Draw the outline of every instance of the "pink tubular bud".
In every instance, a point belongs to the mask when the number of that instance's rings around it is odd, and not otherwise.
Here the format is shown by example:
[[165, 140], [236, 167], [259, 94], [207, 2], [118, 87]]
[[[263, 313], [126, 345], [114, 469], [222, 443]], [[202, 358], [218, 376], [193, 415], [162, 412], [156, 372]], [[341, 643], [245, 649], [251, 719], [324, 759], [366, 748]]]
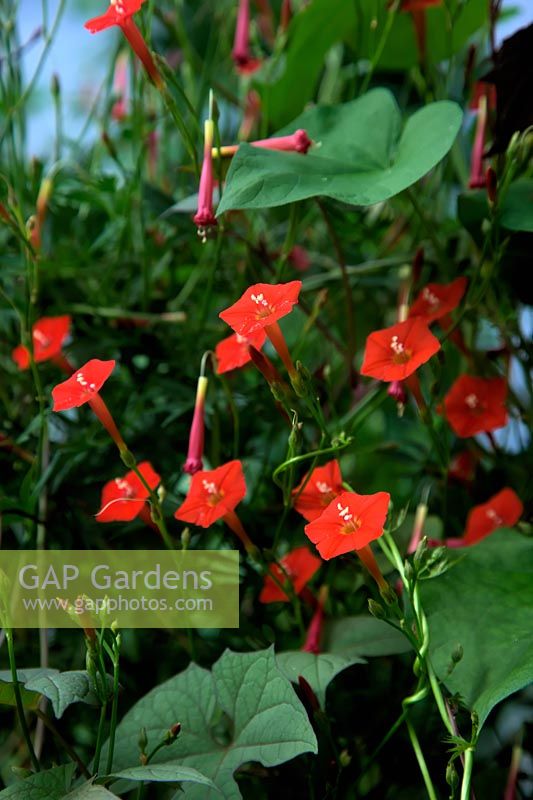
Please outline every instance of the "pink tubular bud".
[[322, 586], [319, 593], [318, 604], [310, 623], [307, 633], [305, 642], [302, 648], [302, 651], [316, 654], [320, 654], [320, 649], [323, 629], [324, 617], [324, 608], [328, 594], [328, 586]]
[[217, 221], [214, 214], [213, 201], [213, 193], [214, 185], [212, 161], [212, 145], [214, 133], [214, 121], [210, 119], [205, 121], [204, 126], [204, 155], [199, 187], [197, 212], [193, 219], [198, 228], [198, 234], [205, 243], [209, 229], [217, 225]]
[[477, 121], [475, 138], [472, 152], [471, 165], [471, 169], [469, 181], [469, 188], [484, 188], [486, 184], [486, 179], [483, 167], [483, 153], [485, 145], [485, 136], [487, 121], [487, 98], [484, 94], [479, 100]]
[[204, 376], [200, 376], [198, 380], [193, 419], [190, 432], [187, 458], [182, 470], [188, 474], [193, 475], [203, 468], [204, 430], [204, 411], [205, 397], [208, 383], [208, 379]]

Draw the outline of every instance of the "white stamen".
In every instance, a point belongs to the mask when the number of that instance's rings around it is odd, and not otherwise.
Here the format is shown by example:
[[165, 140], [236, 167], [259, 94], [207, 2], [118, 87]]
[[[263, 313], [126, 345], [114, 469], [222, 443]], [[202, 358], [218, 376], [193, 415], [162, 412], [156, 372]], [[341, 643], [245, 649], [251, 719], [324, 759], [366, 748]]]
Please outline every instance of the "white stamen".
[[34, 340], [44, 347], [49, 345], [50, 344], [50, 340], [43, 334], [39, 331], [38, 330], [34, 330], [33, 332], [33, 336]]
[[465, 402], [467, 406], [471, 409], [475, 409], [478, 406], [479, 402], [478, 398], [473, 392], [465, 397]]
[[118, 489], [123, 492], [129, 497], [133, 496], [134, 492], [131, 486], [128, 481], [123, 478], [116, 478], [115, 483]]
[[439, 299], [436, 295], [431, 292], [427, 286], [423, 290], [422, 295], [426, 302], [432, 306], [438, 306], [440, 303]]
[[503, 520], [497, 513], [497, 512], [490, 508], [486, 510], [486, 516], [496, 525], [500, 526], [503, 525]]
[[404, 351], [404, 345], [398, 340], [398, 336], [394, 335], [391, 340], [390, 346], [393, 351], [396, 355], [401, 355]]
[[349, 507], [347, 506], [343, 508], [342, 504], [341, 503], [337, 503], [337, 508], [339, 512], [339, 516], [345, 521], [343, 522], [348, 522], [352, 520], [353, 516], [350, 512]]
[[242, 344], [247, 343], [248, 341], [248, 339], [246, 337], [239, 334], [236, 334], [236, 339], [237, 343]]
[[96, 392], [96, 383], [89, 383], [87, 380], [86, 381], [82, 372], [77, 372], [75, 378], [76, 382], [83, 388], [88, 392]]
[[315, 485], [319, 492], [323, 494], [327, 494], [332, 492], [332, 488], [326, 483], [321, 481], [317, 481]]
[[268, 306], [268, 303], [261, 292], [257, 295], [253, 294], [251, 296], [251, 300], [258, 305], [267, 306]]
[[216, 485], [214, 482], [210, 482], [204, 479], [202, 482], [204, 488], [208, 494], [213, 495], [217, 494], [218, 490]]

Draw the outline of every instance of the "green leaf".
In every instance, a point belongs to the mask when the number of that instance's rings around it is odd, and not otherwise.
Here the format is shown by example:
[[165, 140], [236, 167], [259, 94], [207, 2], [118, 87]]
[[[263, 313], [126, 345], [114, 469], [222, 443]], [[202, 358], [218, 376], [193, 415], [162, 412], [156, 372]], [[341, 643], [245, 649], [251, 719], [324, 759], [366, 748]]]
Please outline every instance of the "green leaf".
[[316, 196], [326, 196], [355, 205], [371, 205], [390, 198], [412, 185], [436, 165], [450, 149], [461, 125], [462, 113], [458, 105], [448, 100], [430, 104], [419, 110], [409, 118], [402, 132], [400, 111], [392, 94], [386, 89], [375, 89], [362, 97], [348, 103], [330, 107], [317, 107], [306, 111], [278, 134], [284, 135], [302, 127], [318, 145], [305, 154], [280, 152], [241, 144], [228, 172], [226, 187], [217, 214], [232, 209], [246, 209], [278, 206]]
[[[286, 124], [313, 97], [315, 85], [323, 67], [324, 57], [331, 46], [345, 37], [348, 29], [356, 22], [352, 7], [343, 0], [315, 0], [300, 12], [294, 15], [287, 32], [288, 41], [280, 63], [282, 70], [280, 77], [268, 83], [254, 82], [260, 92], [263, 106], [273, 127], [279, 127]], [[268, 81], [270, 74], [268, 66], [262, 73]]]
[[[445, 574], [422, 584], [420, 588], [422, 600], [430, 625], [430, 653], [436, 672], [450, 692], [460, 694], [467, 707], [477, 713], [481, 727], [494, 705], [533, 681], [533, 650], [531, 646], [533, 607], [533, 541], [511, 530], [500, 530], [471, 548], [464, 548], [463, 559]], [[452, 653], [460, 644], [464, 656], [448, 675]]]
[[[255, 760], [267, 767], [278, 765], [306, 752], [317, 752], [317, 742], [306, 713], [289, 682], [277, 666], [272, 648], [262, 651], [247, 653], [235, 653], [227, 650], [214, 665], [211, 672], [192, 664], [183, 672], [152, 690], [129, 711], [117, 729], [113, 774], [138, 764], [138, 738], [141, 727], [146, 729], [150, 747], [154, 747], [177, 721], [181, 723], [181, 733], [174, 744], [158, 752], [151, 765], [169, 763], [193, 767], [212, 780], [224, 797], [233, 800], [241, 796], [232, 774], [245, 763]], [[187, 797], [206, 800], [220, 796], [212, 789], [189, 784], [183, 788]]]
[[117, 796], [102, 786], [93, 784], [92, 782], [88, 782], [76, 788], [66, 796], [62, 796], [62, 800], [116, 800]]
[[324, 647], [328, 652], [347, 656], [381, 656], [408, 652], [412, 648], [404, 635], [384, 622], [373, 617], [361, 615], [343, 618], [325, 623]]
[[162, 764], [151, 764], [143, 766], [130, 767], [114, 774], [113, 778], [127, 779], [133, 781], [174, 782], [190, 782], [209, 786], [218, 792], [218, 790], [212, 781], [193, 768], [184, 766], [177, 762], [170, 761]]
[[312, 653], [299, 651], [288, 651], [276, 654], [277, 662], [281, 670], [292, 682], [297, 684], [300, 675], [305, 679], [315, 694], [322, 708], [325, 708], [326, 690], [331, 681], [342, 671], [353, 665], [367, 663], [364, 659], [354, 656], [346, 656], [327, 653], [321, 653], [317, 655]]
[[0, 800], [63, 800], [70, 787], [75, 767], [72, 763], [53, 768], [49, 770], [36, 773], [27, 778], [12, 785], [0, 792]]
[[[40, 668], [29, 668], [31, 669], [17, 670], [17, 675], [18, 681], [22, 684], [21, 691], [22, 701], [24, 706], [30, 708], [35, 708], [38, 704], [40, 699], [40, 695], [34, 691], [27, 690], [24, 685], [29, 681], [38, 677], [43, 677], [47, 675], [57, 674], [59, 670]], [[3, 669], [0, 673], [0, 705], [15, 705], [16, 703], [11, 671]]]
[[[501, 207], [499, 220], [502, 226], [512, 232], [533, 232], [533, 179], [523, 178], [512, 183], [507, 192]], [[480, 240], [482, 234], [480, 229], [484, 219], [489, 219], [490, 213], [486, 191], [482, 189], [462, 193], [458, 199], [458, 215], [460, 220], [476, 241]]]
[[[80, 702], [91, 705], [99, 705], [99, 700], [96, 693], [93, 678], [85, 671], [66, 671], [34, 678], [26, 684], [26, 689], [38, 692], [48, 698], [52, 703], [55, 716], [59, 719], [69, 705]], [[108, 681], [112, 680], [108, 675]]]

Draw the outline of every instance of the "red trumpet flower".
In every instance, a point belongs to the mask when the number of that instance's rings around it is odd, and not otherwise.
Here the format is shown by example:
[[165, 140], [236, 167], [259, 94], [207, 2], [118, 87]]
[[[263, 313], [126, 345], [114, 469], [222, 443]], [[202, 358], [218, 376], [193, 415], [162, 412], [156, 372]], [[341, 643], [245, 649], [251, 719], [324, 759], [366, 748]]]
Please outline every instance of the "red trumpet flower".
[[117, 427], [107, 406], [99, 394], [101, 388], [109, 377], [115, 366], [115, 360], [105, 361], [92, 359], [79, 369], [68, 379], [54, 388], [52, 394], [54, 402], [53, 411], [59, 411], [68, 410], [88, 403], [119, 449], [124, 454], [127, 450], [126, 445]]
[[213, 203], [214, 181], [212, 161], [212, 145], [214, 134], [214, 124], [212, 119], [207, 119], [204, 123], [204, 156], [202, 166], [198, 195], [198, 203], [197, 212], [193, 219], [198, 229], [198, 234], [205, 243], [208, 233], [218, 224], [215, 216]]
[[217, 519], [223, 519], [243, 543], [248, 552], [252, 553], [256, 549], [249, 538], [234, 510], [246, 493], [246, 485], [241, 462], [237, 460], [233, 460], [213, 470], [197, 472], [193, 475], [190, 488], [186, 498], [174, 515], [176, 519], [208, 529]]
[[[313, 143], [304, 129], [298, 129], [292, 134], [286, 136], [269, 138], [250, 142], [249, 144], [255, 147], [287, 152], [296, 152], [306, 154]], [[223, 146], [219, 148], [213, 148], [212, 153], [214, 157], [223, 156], [221, 157], [231, 156], [235, 154], [239, 148], [238, 144]]]
[[458, 437], [466, 438], [484, 432], [488, 432], [504, 426], [507, 422], [507, 411], [505, 405], [507, 394], [507, 384], [504, 378], [497, 378], [487, 379], [462, 375], [455, 382], [444, 398], [444, 413], [450, 425]]
[[202, 469], [203, 465], [202, 461], [204, 445], [204, 411], [205, 399], [208, 383], [208, 378], [201, 374], [198, 379], [193, 418], [190, 432], [187, 458], [182, 471], [192, 475]]
[[250, 37], [250, 13], [249, 0], [239, 0], [239, 4], [232, 56], [238, 72], [242, 74], [250, 74], [256, 71], [261, 65], [261, 60], [253, 58], [250, 51], [249, 41]]
[[270, 567], [270, 574], [265, 577], [263, 586], [258, 600], [263, 603], [282, 602], [288, 602], [289, 598], [285, 591], [278, 584], [284, 585], [289, 580], [293, 587], [295, 594], [300, 594], [322, 564], [321, 559], [313, 554], [305, 546], [294, 549], [283, 557], [280, 561], [280, 565], [274, 564]]
[[323, 633], [325, 613], [324, 608], [327, 600], [329, 589], [327, 585], [323, 585], [320, 590], [317, 606], [310, 623], [307, 631], [305, 641], [302, 647], [302, 651], [317, 654], [321, 653], [321, 645]]
[[405, 321], [397, 323], [391, 327], [373, 332], [367, 338], [361, 374], [385, 381], [399, 381], [403, 380], [416, 371], [418, 367], [430, 359], [441, 348], [438, 340], [430, 331], [424, 321], [417, 317], [412, 317]]
[[463, 541], [464, 545], [472, 545], [489, 535], [495, 530], [502, 527], [512, 527], [517, 523], [523, 512], [523, 505], [520, 499], [512, 489], [505, 488], [484, 503], [475, 507], [469, 512]]
[[316, 467], [312, 472], [308, 480], [306, 475], [292, 493], [295, 498], [294, 505], [295, 510], [303, 516], [307, 521], [312, 522], [321, 516], [327, 506], [340, 494], [344, 491], [340, 467], [337, 460], [333, 460], [322, 466]]
[[262, 329], [247, 337], [234, 333], [224, 339], [217, 344], [215, 348], [215, 354], [217, 362], [217, 373], [220, 374], [239, 368], [250, 362], [251, 358], [249, 348], [251, 345], [257, 350], [261, 349], [266, 338], [266, 332]]
[[465, 292], [467, 284], [467, 278], [460, 277], [449, 284], [443, 284], [431, 283], [424, 287], [411, 306], [409, 313], [409, 317], [421, 317], [429, 324], [434, 321], [439, 320], [445, 317], [458, 306]]
[[353, 492], [341, 492], [327, 507], [321, 516], [305, 526], [305, 532], [309, 539], [316, 544], [321, 556], [326, 560], [345, 553], [362, 550], [373, 540], [378, 538], [382, 535], [391, 495], [385, 492], [380, 492], [370, 495], [360, 495]]
[[[69, 373], [73, 371], [62, 353], [62, 347], [70, 332], [71, 320], [69, 315], [54, 317], [44, 317], [35, 322], [32, 330], [33, 350], [33, 356], [36, 363], [51, 360]], [[12, 358], [21, 370], [29, 369], [30, 364], [30, 353], [25, 346], [19, 345], [12, 352]]]
[[[149, 491], [134, 471], [130, 471], [122, 477], [113, 479], [106, 483], [102, 490], [101, 501], [101, 507], [95, 518], [98, 522], [131, 521], [139, 515], [152, 526], [146, 501], [149, 496]], [[138, 469], [150, 488], [155, 490], [160, 482], [160, 477], [149, 462], [143, 462], [138, 465]]]
[[219, 314], [220, 318], [224, 320], [237, 334], [248, 337], [263, 328], [292, 377], [296, 371], [282, 333], [277, 321], [290, 312], [297, 302], [302, 283], [298, 281], [294, 281], [284, 284], [257, 284], [248, 288], [237, 302]]
[[140, 10], [144, 0], [110, 0], [110, 6], [104, 14], [86, 22], [84, 27], [93, 34], [114, 26], [119, 26], [146, 70], [150, 78], [159, 89], [163, 86], [163, 80], [141, 33], [133, 20], [133, 15]]

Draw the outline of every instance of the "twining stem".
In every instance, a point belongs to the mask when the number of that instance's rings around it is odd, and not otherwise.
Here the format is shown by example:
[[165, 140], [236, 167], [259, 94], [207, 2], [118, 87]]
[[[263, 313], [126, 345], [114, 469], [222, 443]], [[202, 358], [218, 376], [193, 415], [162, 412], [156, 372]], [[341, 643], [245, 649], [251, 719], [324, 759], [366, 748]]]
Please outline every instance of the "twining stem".
[[152, 518], [157, 527], [168, 550], [175, 550], [174, 545], [167, 528], [162, 511], [161, 504], [156, 492], [151, 488], [139, 469], [136, 462], [133, 463], [128, 456], [133, 457], [129, 451], [126, 451], [128, 455], [121, 453], [122, 460], [136, 475], [139, 479], [144, 487], [149, 492], [149, 498], [152, 514]]
[[[420, 744], [415, 730], [407, 714], [405, 717], [405, 723], [409, 736], [424, 782], [430, 800], [439, 800], [432, 782], [429, 772]], [[463, 800], [462, 795], [460, 800]]]
[[113, 693], [109, 737], [108, 754], [106, 768], [106, 773], [109, 775], [112, 769], [115, 743], [115, 739], [117, 723], [118, 709], [119, 679], [119, 650], [118, 639], [116, 636], [113, 648]]
[[464, 753], [464, 769], [461, 789], [460, 800], [470, 800], [470, 789], [472, 773], [474, 754], [473, 748], [467, 748]]
[[107, 703], [105, 701], [101, 707], [98, 728], [93, 769], [94, 774], [97, 775], [99, 771], [101, 751], [103, 744], [107, 707]]
[[376, 67], [381, 57], [390, 34], [395, 17], [400, 5], [400, 0], [395, 0], [387, 10], [387, 16], [380, 39], [374, 52], [371, 61], [370, 67], [364, 79], [360, 89], [360, 95], [364, 94], [367, 90]]
[[23, 735], [27, 745], [31, 761], [36, 772], [40, 772], [40, 765], [34, 750], [24, 711], [20, 686], [17, 674], [13, 638], [13, 631], [10, 629], [6, 629], [6, 637], [8, 649], [8, 653], [17, 711]]

